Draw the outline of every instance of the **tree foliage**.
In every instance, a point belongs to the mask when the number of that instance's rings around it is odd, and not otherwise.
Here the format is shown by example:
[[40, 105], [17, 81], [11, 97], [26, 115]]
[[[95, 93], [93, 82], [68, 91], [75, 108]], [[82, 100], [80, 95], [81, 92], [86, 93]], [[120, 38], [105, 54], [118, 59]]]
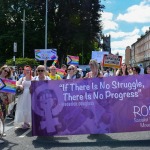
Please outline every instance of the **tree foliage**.
[[[102, 33], [101, 16], [101, 12], [104, 8], [100, 0], [48, 0], [48, 44], [47, 48], [57, 48], [59, 58], [59, 62], [64, 63], [67, 54], [72, 55], [76, 55], [80, 56], [81, 63], [87, 63], [91, 56], [91, 52], [94, 48], [94, 44], [96, 40], [98, 35]], [[25, 10], [26, 17], [25, 18], [25, 57], [34, 58], [34, 49], [44, 49], [45, 41], [45, 0], [0, 0], [0, 26], [1, 24], [0, 33], [0, 51], [2, 55], [0, 61], [3, 62], [7, 59], [13, 57], [13, 43], [17, 42], [18, 51], [16, 57], [22, 57], [22, 49], [23, 45], [22, 43], [23, 15], [23, 10]]]
[[[17, 67], [24, 67], [26, 65], [30, 65], [31, 67], [38, 66], [39, 65], [39, 61], [38, 63], [35, 59], [27, 58], [17, 58], [15, 62], [15, 64]], [[7, 59], [6, 64], [6, 65], [11, 66], [15, 65], [13, 63], [14, 63], [12, 59]]]

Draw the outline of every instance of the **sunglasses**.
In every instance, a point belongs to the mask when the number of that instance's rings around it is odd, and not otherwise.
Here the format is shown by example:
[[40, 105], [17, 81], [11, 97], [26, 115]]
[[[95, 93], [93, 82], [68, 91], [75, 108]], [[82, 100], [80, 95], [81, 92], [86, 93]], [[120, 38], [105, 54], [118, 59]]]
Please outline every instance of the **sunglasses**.
[[69, 70], [75, 70], [73, 69], [69, 68], [71, 69], [66, 69]]
[[37, 72], [44, 72], [44, 70], [37, 70]]
[[9, 73], [9, 71], [5, 70], [4, 71], [4, 72]]

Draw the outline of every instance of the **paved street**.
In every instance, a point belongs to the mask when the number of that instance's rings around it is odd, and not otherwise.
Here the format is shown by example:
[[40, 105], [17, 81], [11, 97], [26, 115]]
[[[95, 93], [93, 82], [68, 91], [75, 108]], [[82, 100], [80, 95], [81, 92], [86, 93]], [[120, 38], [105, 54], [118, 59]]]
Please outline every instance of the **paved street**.
[[13, 120], [6, 120], [6, 137], [3, 138], [5, 142], [2, 144], [0, 144], [0, 150], [32, 150], [34, 149], [41, 150], [47, 149], [58, 150], [107, 150], [113, 149], [114, 150], [149, 150], [150, 148], [150, 132], [143, 132], [125, 133], [121, 133], [94, 135], [80, 135], [52, 137], [36, 137], [38, 136], [33, 137], [31, 131], [31, 129], [25, 130], [20, 129], [22, 128], [14, 128], [13, 124]]

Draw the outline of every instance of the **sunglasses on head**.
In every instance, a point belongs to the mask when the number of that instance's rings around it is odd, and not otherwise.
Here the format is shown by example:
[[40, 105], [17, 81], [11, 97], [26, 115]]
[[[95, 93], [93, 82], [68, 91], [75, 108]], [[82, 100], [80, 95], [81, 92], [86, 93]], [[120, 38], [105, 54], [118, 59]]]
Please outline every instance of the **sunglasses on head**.
[[7, 73], [9, 73], [9, 71], [5, 70], [3, 70]]
[[37, 70], [37, 72], [44, 72], [44, 70]]

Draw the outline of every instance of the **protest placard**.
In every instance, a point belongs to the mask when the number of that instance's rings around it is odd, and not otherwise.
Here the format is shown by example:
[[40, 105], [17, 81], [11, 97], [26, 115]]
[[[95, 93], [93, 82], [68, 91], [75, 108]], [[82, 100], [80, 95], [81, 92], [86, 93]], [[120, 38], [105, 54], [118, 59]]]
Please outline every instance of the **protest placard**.
[[122, 56], [115, 55], [111, 54], [107, 55], [108, 54], [104, 54], [103, 59], [103, 66], [106, 67], [116, 68], [120, 68], [122, 63]]
[[57, 58], [57, 50], [55, 49], [35, 49], [35, 59], [40, 60], [56, 60]]
[[103, 59], [104, 54], [108, 54], [108, 52], [102, 51], [92, 51], [92, 55], [91, 59], [92, 59], [96, 60], [99, 64], [100, 63], [104, 60]]

